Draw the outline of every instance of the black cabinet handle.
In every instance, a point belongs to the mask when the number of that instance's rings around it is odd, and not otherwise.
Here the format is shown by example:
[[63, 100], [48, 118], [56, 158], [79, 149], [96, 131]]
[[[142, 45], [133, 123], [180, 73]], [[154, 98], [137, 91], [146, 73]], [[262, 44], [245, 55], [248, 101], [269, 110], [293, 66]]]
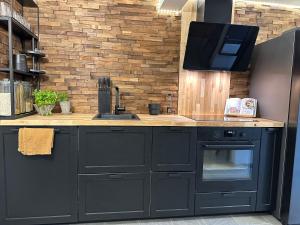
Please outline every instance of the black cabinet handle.
[[122, 175], [118, 174], [112, 174], [108, 176], [109, 178], [114, 179], [118, 179], [122, 178]]
[[270, 133], [274, 133], [274, 132], [278, 131], [278, 128], [266, 128], [266, 132]]
[[171, 177], [180, 177], [182, 175], [179, 173], [169, 173], [168, 176]]
[[169, 127], [169, 130], [173, 132], [182, 132], [185, 130], [179, 127]]
[[233, 192], [225, 192], [220, 194], [224, 197], [232, 197], [236, 194]]
[[118, 132], [125, 131], [125, 128], [119, 127], [111, 127], [110, 130], [114, 132], [120, 131]]
[[221, 145], [215, 144], [206, 144], [202, 145], [202, 147], [210, 149], [221, 149], [236, 148], [253, 148], [256, 146], [252, 144], [238, 145], [233, 145], [235, 144], [229, 145], [225, 145], [219, 144]]
[[[19, 128], [13, 128], [12, 127], [11, 132], [18, 132], [19, 130]], [[54, 132], [60, 132], [62, 130], [58, 129], [54, 129]]]

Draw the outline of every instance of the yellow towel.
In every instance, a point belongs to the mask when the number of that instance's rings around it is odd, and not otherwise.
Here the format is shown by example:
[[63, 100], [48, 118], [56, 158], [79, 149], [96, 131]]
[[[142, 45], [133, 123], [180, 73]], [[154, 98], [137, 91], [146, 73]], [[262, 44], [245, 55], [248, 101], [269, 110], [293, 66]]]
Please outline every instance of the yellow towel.
[[54, 133], [54, 129], [52, 128], [20, 128], [19, 130], [19, 134], [18, 138], [19, 144], [18, 151], [24, 155], [30, 156], [37, 155], [51, 155], [52, 147], [53, 149]]

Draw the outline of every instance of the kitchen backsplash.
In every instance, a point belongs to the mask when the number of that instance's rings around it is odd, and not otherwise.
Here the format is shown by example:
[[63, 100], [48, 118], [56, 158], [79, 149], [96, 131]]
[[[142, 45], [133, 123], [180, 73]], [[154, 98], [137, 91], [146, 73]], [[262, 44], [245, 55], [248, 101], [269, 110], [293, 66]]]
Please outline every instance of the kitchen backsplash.
[[[42, 83], [42, 87], [62, 91], [68, 91], [71, 96], [73, 105], [76, 112], [97, 112], [97, 78], [101, 76], [110, 76], [115, 84], [119, 86], [122, 94], [122, 102], [130, 112], [147, 113], [147, 104], [151, 102], [160, 102], [165, 110], [168, 105], [167, 94], [173, 94], [172, 105], [177, 111], [180, 38], [181, 32], [181, 18], [177, 16], [158, 15], [156, 11], [156, 0], [97, 0], [93, 1], [85, 0], [39, 0], [40, 12], [40, 26], [41, 47], [47, 55], [47, 59], [41, 67], [46, 70], [49, 78]], [[283, 31], [300, 24], [300, 9], [279, 9], [272, 6], [263, 5], [236, 0], [234, 23], [259, 25], [261, 29], [258, 40], [261, 41], [278, 36]], [[231, 74], [230, 96], [246, 97], [248, 93], [248, 74]], [[0, 28], [0, 64], [5, 64], [7, 57], [7, 36]], [[17, 39], [15, 41], [16, 49], [20, 49], [21, 45]], [[25, 15], [30, 15], [30, 11], [25, 11]]]

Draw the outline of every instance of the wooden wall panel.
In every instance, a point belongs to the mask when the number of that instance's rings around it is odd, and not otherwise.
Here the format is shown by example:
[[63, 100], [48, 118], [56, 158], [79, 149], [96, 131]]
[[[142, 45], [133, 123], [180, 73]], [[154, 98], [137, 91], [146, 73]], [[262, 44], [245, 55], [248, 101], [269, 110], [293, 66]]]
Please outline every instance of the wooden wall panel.
[[222, 72], [204, 72], [183, 70], [183, 63], [189, 27], [190, 22], [196, 20], [196, 11], [197, 9], [196, 0], [190, 0], [183, 9], [181, 21], [181, 36], [180, 57], [179, 80], [178, 110], [179, 115], [189, 115], [212, 114], [224, 114], [225, 100], [229, 97], [230, 85], [230, 73]]
[[208, 72], [188, 71], [184, 71], [184, 73], [181, 73], [181, 83], [179, 95], [179, 109], [181, 115], [201, 115], [222, 114], [224, 113], [225, 101], [229, 96], [230, 78], [230, 73], [222, 72]]

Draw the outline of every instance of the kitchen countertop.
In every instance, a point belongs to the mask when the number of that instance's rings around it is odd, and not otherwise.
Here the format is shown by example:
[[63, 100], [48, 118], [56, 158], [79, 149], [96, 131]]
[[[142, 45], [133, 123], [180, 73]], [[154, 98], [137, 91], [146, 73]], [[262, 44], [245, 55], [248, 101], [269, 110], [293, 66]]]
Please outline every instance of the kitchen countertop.
[[208, 120], [204, 119], [199, 121], [192, 120], [183, 116], [173, 115], [163, 115], [153, 116], [145, 114], [138, 114], [140, 120], [93, 120], [94, 114], [81, 114], [76, 113], [68, 115], [56, 114], [49, 116], [44, 116], [34, 115], [19, 119], [13, 120], [0, 120], [0, 126], [175, 126], [198, 127], [204, 126], [213, 127], [279, 127], [283, 127], [285, 123], [266, 119], [256, 118], [244, 121], [246, 118], [234, 118], [230, 121], [214, 120]]

